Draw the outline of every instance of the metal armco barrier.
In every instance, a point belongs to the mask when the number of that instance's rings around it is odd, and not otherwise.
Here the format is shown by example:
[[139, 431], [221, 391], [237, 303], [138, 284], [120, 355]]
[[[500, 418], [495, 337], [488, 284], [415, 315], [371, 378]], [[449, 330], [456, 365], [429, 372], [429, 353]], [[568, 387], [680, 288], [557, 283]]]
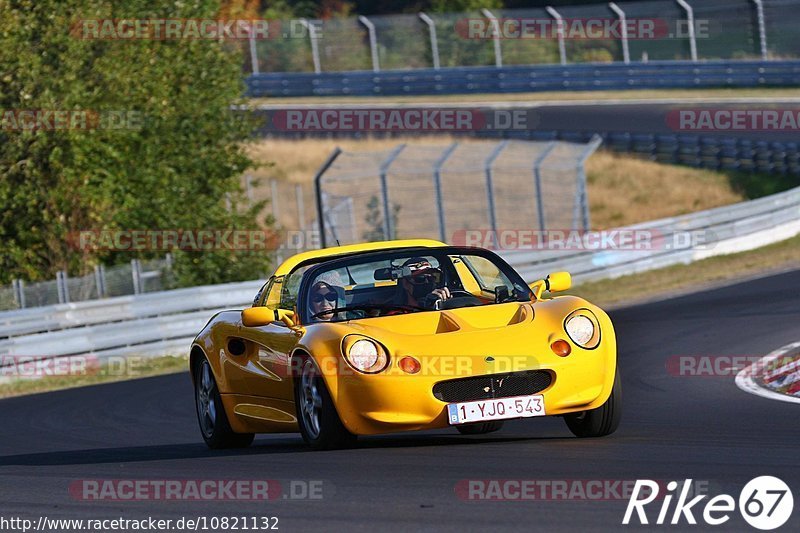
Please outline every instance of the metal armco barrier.
[[566, 90], [604, 90], [739, 87], [790, 87], [800, 85], [800, 60], [751, 61], [709, 60], [699, 62], [673, 61], [632, 62], [627, 64], [619, 62], [565, 65], [537, 65], [531, 66], [430, 68], [407, 71], [357, 71], [321, 73], [263, 73], [251, 75], [247, 80], [247, 94], [252, 97], [345, 96], [384, 96], [532, 92]]
[[[0, 313], [0, 355], [33, 355], [51, 357], [74, 354], [94, 354], [100, 357], [110, 356], [180, 354], [187, 352], [193, 337], [218, 308], [242, 308], [250, 304], [262, 281], [201, 287], [144, 295]], [[570, 270], [577, 282], [616, 277], [720, 255], [753, 249], [800, 234], [800, 187], [788, 191], [751, 201], [632, 226], [627, 229], [656, 230], [668, 242], [678, 232], [703, 231], [707, 238], [698, 245], [639, 250], [553, 251], [500, 251], [502, 255], [529, 281], [559, 270]], [[48, 324], [47, 328], [27, 326], [40, 333], [22, 334], [26, 323], [37, 324]]]

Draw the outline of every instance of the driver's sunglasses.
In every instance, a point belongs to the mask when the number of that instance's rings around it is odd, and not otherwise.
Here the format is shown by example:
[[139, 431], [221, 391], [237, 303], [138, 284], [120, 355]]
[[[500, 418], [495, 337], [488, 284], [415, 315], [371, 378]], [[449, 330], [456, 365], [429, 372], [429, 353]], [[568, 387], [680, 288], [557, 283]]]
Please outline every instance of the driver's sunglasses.
[[311, 301], [316, 304], [322, 303], [325, 299], [326, 300], [331, 303], [337, 302], [338, 296], [336, 292], [329, 291], [325, 293], [317, 293], [311, 296]]
[[423, 272], [425, 273], [413, 274], [410, 278], [410, 282], [414, 285], [422, 285], [434, 283], [438, 283], [440, 276], [435, 272]]

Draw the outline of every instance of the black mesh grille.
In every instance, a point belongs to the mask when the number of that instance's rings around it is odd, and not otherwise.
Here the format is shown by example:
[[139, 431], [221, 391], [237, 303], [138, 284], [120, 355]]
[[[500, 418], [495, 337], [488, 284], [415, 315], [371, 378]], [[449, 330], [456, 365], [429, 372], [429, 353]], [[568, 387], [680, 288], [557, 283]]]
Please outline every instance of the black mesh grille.
[[433, 393], [436, 398], [445, 402], [459, 402], [536, 394], [551, 385], [552, 378], [549, 372], [541, 370], [520, 372], [489, 375], [451, 380], [436, 383], [433, 388]]

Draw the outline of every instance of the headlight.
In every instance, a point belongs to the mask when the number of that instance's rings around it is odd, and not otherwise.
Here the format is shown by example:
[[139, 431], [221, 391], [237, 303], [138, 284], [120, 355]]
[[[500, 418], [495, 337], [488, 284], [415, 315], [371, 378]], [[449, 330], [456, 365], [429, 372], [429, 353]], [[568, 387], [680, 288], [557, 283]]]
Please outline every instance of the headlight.
[[375, 342], [369, 339], [361, 337], [356, 340], [345, 338], [343, 348], [343, 352], [349, 364], [359, 371], [365, 373], [375, 373], [384, 369], [387, 364], [387, 357], [385, 351]]
[[595, 319], [588, 310], [583, 309], [575, 312], [568, 316], [565, 322], [565, 330], [572, 341], [579, 346], [590, 349], [595, 348], [599, 343], [600, 337], [599, 332], [599, 328]]

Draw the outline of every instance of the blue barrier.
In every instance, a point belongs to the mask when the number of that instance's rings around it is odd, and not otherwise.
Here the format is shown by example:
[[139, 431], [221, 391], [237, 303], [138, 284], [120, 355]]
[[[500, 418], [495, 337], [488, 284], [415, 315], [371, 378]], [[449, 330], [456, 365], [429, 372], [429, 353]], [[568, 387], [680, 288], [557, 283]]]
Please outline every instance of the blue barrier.
[[360, 71], [319, 73], [270, 73], [251, 75], [247, 80], [247, 95], [252, 97], [303, 96], [383, 96], [528, 92], [566, 90], [614, 90], [637, 89], [788, 86], [800, 86], [800, 60], [761, 61], [739, 60], [710, 60], [693, 63], [688, 61], [662, 61], [623, 63], [610, 63], [497, 67], [460, 67], [441, 69], [423, 69], [403, 71]]

